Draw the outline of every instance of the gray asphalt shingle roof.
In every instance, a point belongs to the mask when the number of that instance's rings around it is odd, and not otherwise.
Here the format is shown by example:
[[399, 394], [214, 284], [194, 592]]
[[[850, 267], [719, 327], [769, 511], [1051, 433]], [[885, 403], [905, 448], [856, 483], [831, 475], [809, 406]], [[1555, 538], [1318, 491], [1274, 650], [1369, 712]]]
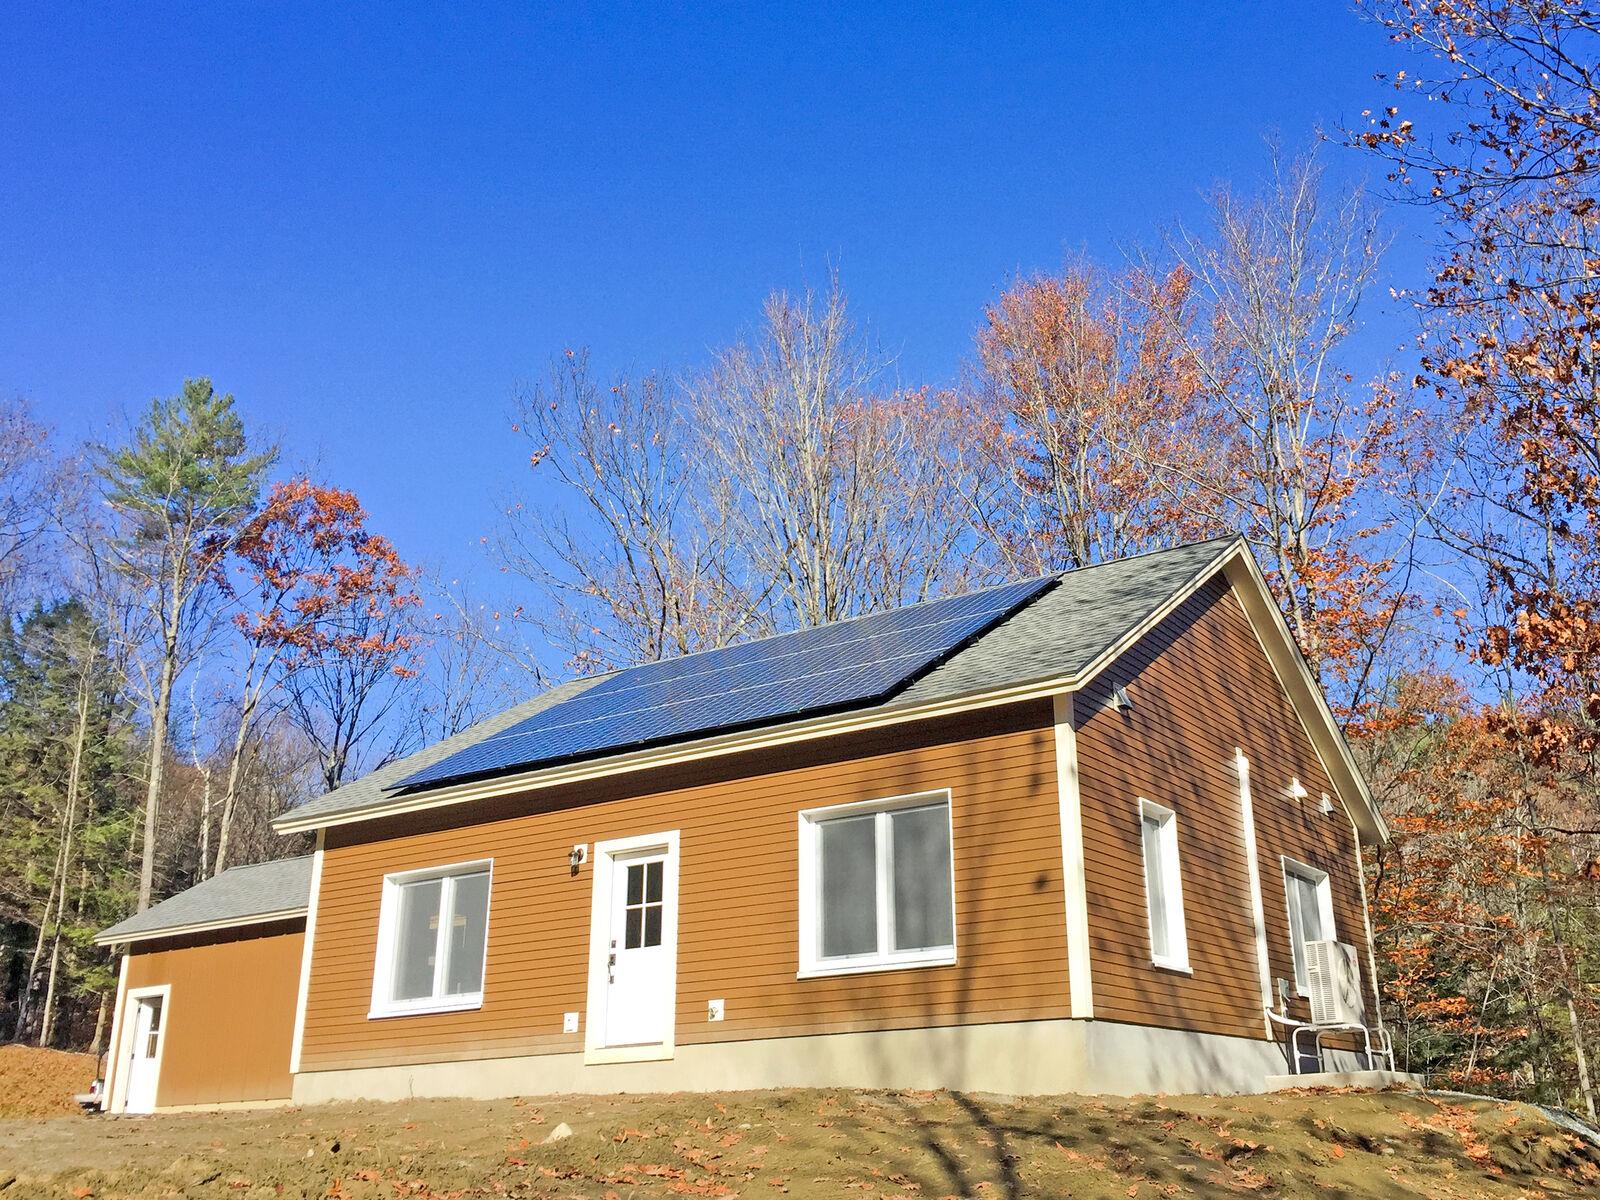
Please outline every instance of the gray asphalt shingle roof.
[[1232, 537], [1195, 543], [1063, 572], [1056, 585], [999, 626], [886, 702], [883, 707], [934, 701], [1040, 679], [1076, 676], [1200, 574], [1207, 574], [1239, 539]]
[[[854, 711], [866, 712], [956, 697], [1029, 681], [1076, 675], [1201, 573], [1209, 573], [1238, 540], [1225, 537], [1064, 572], [1054, 586], [1005, 621], [889, 699]], [[394, 798], [393, 785], [413, 773], [584, 691], [604, 675], [562, 684], [434, 746], [396, 762], [284, 814], [298, 826], [309, 818], [344, 817], [369, 807], [380, 807]]]
[[245, 923], [272, 915], [302, 912], [308, 907], [312, 870], [312, 856], [299, 857], [230, 868], [101, 932], [95, 940], [102, 944], [111, 944], [198, 926]]

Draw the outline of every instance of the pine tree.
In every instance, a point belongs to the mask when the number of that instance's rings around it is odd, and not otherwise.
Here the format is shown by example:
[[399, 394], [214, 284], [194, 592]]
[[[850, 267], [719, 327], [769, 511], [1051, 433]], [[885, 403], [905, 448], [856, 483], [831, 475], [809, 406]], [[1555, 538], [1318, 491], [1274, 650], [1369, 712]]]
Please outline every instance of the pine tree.
[[143, 591], [153, 630], [153, 658], [148, 675], [149, 736], [138, 907], [141, 912], [152, 903], [157, 828], [173, 687], [185, 664], [197, 618], [217, 590], [222, 562], [239, 529], [256, 505], [264, 473], [277, 456], [274, 447], [253, 453], [231, 394], [219, 396], [208, 379], [187, 379], [179, 395], [155, 401], [127, 447], [102, 448], [97, 466], [104, 497], [121, 522], [109, 548], [119, 569]]

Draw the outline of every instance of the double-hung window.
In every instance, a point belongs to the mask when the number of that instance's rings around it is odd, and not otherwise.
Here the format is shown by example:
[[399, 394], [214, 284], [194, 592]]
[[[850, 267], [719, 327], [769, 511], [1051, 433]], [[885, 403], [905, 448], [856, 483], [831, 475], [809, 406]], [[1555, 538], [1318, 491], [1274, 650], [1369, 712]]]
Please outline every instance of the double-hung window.
[[467, 1009], [481, 1007], [487, 934], [491, 863], [480, 862], [388, 875], [384, 881], [371, 1010], [374, 1017]]
[[1285, 858], [1283, 864], [1293, 965], [1297, 990], [1302, 996], [1309, 995], [1310, 990], [1306, 948], [1307, 942], [1334, 939], [1335, 932], [1331, 890], [1327, 873], [1316, 868]]
[[939, 793], [811, 810], [800, 813], [800, 974], [808, 975], [947, 964], [956, 960], [950, 808], [949, 793]]
[[1140, 824], [1151, 958], [1154, 965], [1181, 971], [1189, 970], [1182, 892], [1176, 814], [1171, 810], [1141, 798], [1139, 802]]

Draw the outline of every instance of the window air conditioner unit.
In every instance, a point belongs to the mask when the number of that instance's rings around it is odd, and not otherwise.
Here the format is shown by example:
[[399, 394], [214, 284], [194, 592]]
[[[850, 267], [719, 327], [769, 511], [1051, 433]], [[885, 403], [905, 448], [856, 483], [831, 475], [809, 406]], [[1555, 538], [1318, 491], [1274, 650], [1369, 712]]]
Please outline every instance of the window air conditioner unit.
[[1360, 1025], [1364, 1023], [1364, 1004], [1361, 991], [1356, 948], [1350, 944], [1329, 940], [1317, 940], [1306, 943], [1306, 947], [1312, 1023], [1319, 1026], [1346, 1025]]

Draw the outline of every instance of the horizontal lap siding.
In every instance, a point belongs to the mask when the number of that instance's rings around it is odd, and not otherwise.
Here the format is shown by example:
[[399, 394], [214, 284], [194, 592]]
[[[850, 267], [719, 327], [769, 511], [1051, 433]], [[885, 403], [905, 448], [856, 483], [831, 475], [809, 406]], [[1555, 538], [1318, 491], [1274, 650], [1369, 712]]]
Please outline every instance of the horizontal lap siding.
[[[680, 902], [676, 1039], [682, 1044], [816, 1033], [1066, 1016], [1067, 980], [1058, 802], [1049, 706], [1035, 703], [656, 772], [630, 782], [598, 781], [475, 807], [471, 814], [461, 808], [388, 822], [376, 829], [330, 830], [324, 859], [302, 1061], [306, 1070], [579, 1050], [583, 1034], [562, 1034], [562, 1013], [586, 1008], [592, 861], [573, 877], [566, 859], [572, 845], [676, 829], [680, 831]], [[958, 949], [956, 966], [797, 980], [798, 812], [804, 808], [941, 789], [952, 794]], [[382, 877], [385, 873], [483, 857], [494, 859], [484, 1006], [473, 1012], [368, 1020]], [[709, 998], [725, 999], [725, 1021], [711, 1025], [703, 1017]]]
[[162, 1048], [157, 1103], [162, 1107], [288, 1098], [291, 1089], [290, 1060], [304, 933], [298, 926], [265, 925], [232, 933], [165, 943], [163, 949], [135, 949], [129, 957], [126, 985], [129, 989], [166, 984], [171, 988], [164, 1015], [165, 1043]]
[[[1237, 599], [1220, 579], [1207, 584], [1077, 698], [1076, 715], [1096, 1017], [1259, 1038], [1263, 1033], [1260, 990], [1234, 749], [1248, 757], [1264, 911], [1273, 977], [1293, 978], [1280, 855], [1286, 854], [1328, 871], [1332, 884], [1338, 938], [1358, 946], [1365, 970], [1365, 938], [1351, 827], [1342, 810], [1323, 815], [1317, 801], [1333, 788]], [[1163, 970], [1150, 962], [1138, 805], [1141, 796], [1176, 811], [1191, 977]], [[1108, 706], [1109, 688], [1125, 682], [1134, 706], [1121, 713]], [[1286, 791], [1295, 777], [1312, 793], [1308, 800], [1291, 799]]]

